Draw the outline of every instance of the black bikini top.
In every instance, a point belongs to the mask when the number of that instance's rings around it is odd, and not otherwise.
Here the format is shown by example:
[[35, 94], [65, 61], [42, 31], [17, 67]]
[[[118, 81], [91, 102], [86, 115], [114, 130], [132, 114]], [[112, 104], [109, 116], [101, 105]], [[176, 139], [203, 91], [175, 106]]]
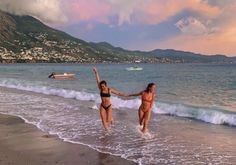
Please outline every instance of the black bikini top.
[[108, 87], [108, 93], [103, 93], [101, 90], [100, 96], [103, 97], [110, 97], [111, 96], [110, 93], [110, 89]]

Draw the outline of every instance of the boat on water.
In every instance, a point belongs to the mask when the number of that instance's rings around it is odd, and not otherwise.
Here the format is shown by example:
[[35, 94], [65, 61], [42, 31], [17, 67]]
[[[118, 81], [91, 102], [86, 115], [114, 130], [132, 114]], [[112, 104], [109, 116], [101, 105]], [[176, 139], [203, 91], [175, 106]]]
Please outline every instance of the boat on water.
[[141, 67], [134, 66], [136, 67], [129, 67], [125, 69], [128, 71], [139, 71], [143, 70], [143, 68]]
[[75, 78], [75, 74], [70, 74], [66, 73], [62, 74], [57, 74], [53, 73], [49, 75], [48, 78], [62, 79], [67, 78]]

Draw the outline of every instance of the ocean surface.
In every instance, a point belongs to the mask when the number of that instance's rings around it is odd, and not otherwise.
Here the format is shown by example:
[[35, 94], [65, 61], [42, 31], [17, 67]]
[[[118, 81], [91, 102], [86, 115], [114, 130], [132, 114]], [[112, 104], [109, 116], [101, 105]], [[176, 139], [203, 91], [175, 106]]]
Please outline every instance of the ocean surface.
[[[0, 113], [22, 117], [28, 123], [35, 125], [40, 129], [51, 134], [56, 134], [60, 138], [68, 142], [82, 144], [101, 152], [122, 157], [135, 162], [141, 165], [166, 164], [235, 164], [236, 158], [236, 64], [137, 64], [143, 71], [127, 71], [126, 68], [131, 67], [131, 64], [8, 64], [0, 64]], [[157, 84], [157, 96], [152, 111], [152, 117], [149, 126], [149, 133], [144, 135], [140, 133], [138, 123], [138, 108], [141, 102], [140, 97], [119, 97], [112, 94], [112, 101], [114, 124], [109, 132], [104, 132], [99, 113], [100, 98], [94, 74], [91, 69], [96, 66], [102, 79], [107, 81], [109, 87], [125, 93], [135, 93], [144, 90], [148, 83], [153, 82]], [[52, 73], [72, 73], [77, 75], [75, 79], [49, 79], [48, 75]]]

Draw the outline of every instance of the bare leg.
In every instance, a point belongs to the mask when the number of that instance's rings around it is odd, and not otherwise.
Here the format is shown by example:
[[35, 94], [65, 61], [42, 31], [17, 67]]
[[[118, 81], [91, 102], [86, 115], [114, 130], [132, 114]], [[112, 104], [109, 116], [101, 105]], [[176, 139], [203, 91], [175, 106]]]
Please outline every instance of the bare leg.
[[104, 108], [100, 107], [100, 114], [102, 121], [103, 126], [105, 129], [106, 131], [107, 129], [107, 125], [106, 114], [106, 110], [105, 112]]
[[143, 125], [144, 123], [142, 131], [144, 134], [147, 130], [148, 124], [150, 119], [151, 113], [150, 109], [149, 111], [145, 112], [144, 114]]
[[143, 125], [144, 117], [144, 113], [140, 107], [139, 110], [139, 124], [142, 125]]
[[106, 111], [107, 115], [107, 122], [111, 124], [113, 124], [112, 112], [112, 108], [111, 107]]

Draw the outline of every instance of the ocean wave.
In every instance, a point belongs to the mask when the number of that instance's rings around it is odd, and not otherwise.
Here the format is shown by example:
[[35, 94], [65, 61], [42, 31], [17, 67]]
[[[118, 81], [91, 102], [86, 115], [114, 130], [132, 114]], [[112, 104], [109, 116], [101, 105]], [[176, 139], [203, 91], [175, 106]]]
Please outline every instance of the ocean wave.
[[96, 100], [96, 95], [85, 92], [72, 90], [64, 89], [49, 87], [38, 85], [34, 85], [30, 83], [22, 81], [14, 80], [4, 80], [0, 81], [0, 86], [10, 88], [17, 89], [21, 90], [34, 92], [36, 93], [40, 93], [48, 95], [60, 96], [61, 97], [75, 99], [79, 100], [86, 101]]
[[[153, 106], [152, 111], [157, 114], [173, 115], [176, 116], [190, 118], [210, 123], [215, 124], [221, 124], [225, 125], [236, 126], [236, 113], [217, 109], [211, 108], [195, 107], [182, 104], [174, 104], [166, 103], [156, 102]], [[100, 98], [98, 94], [91, 93], [87, 92], [71, 90], [58, 88], [49, 87], [37, 85], [33, 85], [29, 83], [21, 81], [15, 80], [0, 80], [0, 86], [4, 87], [17, 89], [21, 90], [34, 92], [48, 95], [61, 96], [59, 97], [74, 99], [84, 101], [93, 101], [96, 103], [90, 108], [97, 109], [100, 102]], [[114, 96], [112, 99], [112, 104], [114, 108], [119, 109], [138, 109], [140, 105], [141, 101], [139, 98], [131, 99], [122, 99], [118, 97]]]
[[158, 105], [156, 109], [153, 109], [154, 113], [162, 114], [171, 115], [182, 117], [190, 118], [202, 121], [209, 123], [215, 124], [224, 125], [236, 126], [236, 113], [222, 110], [210, 108], [196, 107], [180, 104], [159, 103], [158, 103]]

